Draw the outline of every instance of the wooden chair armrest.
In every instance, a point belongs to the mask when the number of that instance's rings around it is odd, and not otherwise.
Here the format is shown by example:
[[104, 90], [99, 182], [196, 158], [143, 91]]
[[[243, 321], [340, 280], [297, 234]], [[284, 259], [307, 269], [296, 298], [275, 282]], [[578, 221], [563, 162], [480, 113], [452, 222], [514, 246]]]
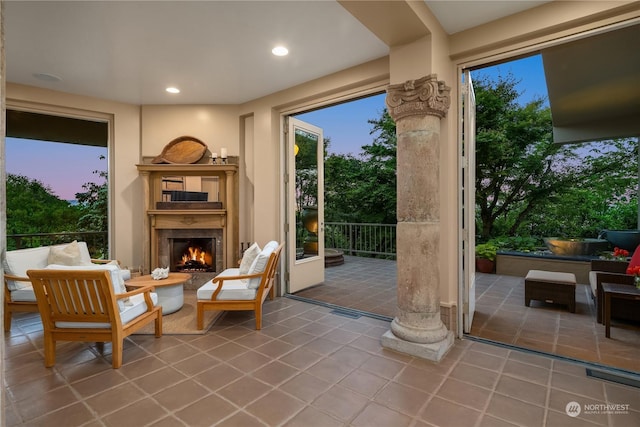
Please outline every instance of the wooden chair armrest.
[[19, 281], [30, 282], [30, 279], [27, 277], [22, 277], [10, 274], [4, 273], [4, 276], [5, 280], [10, 280]]
[[10, 281], [31, 282], [29, 278], [27, 277], [22, 277], [5, 273], [4, 272], [4, 277], [5, 299], [6, 297], [10, 301], [10, 297], [11, 291], [9, 287], [9, 281]]
[[131, 296], [143, 293], [148, 312], [152, 311], [155, 307], [152, 300], [150, 295], [151, 291], [155, 290], [155, 286], [142, 286], [144, 287], [139, 287], [135, 289], [124, 293], [116, 294], [116, 299], [123, 299], [131, 297]]
[[213, 279], [213, 283], [220, 282], [222, 282], [226, 280], [235, 280], [248, 279], [262, 277], [265, 273], [263, 272], [261, 273], [257, 273], [249, 275], [226, 276], [220, 277], [221, 276], [216, 277]]
[[108, 264], [114, 261], [116, 261], [119, 266], [120, 264], [119, 260], [114, 260], [106, 259], [108, 260], [102, 259], [93, 259], [92, 257], [91, 262], [94, 264]]
[[131, 297], [131, 296], [147, 292], [151, 292], [155, 290], [155, 286], [144, 286], [140, 287], [137, 287], [133, 290], [122, 293], [116, 294], [116, 299], [120, 299], [127, 298]]
[[601, 288], [602, 283], [610, 283], [626, 285], [634, 285], [634, 276], [630, 275], [617, 273], [603, 272], [597, 271], [597, 282], [598, 288]]
[[248, 275], [244, 275], [215, 277], [212, 281], [213, 285], [217, 283], [217, 286], [211, 297], [212, 301], [216, 300], [218, 295], [222, 289], [224, 281], [229, 280], [235, 280], [248, 279], [261, 277], [266, 273], [259, 273]]

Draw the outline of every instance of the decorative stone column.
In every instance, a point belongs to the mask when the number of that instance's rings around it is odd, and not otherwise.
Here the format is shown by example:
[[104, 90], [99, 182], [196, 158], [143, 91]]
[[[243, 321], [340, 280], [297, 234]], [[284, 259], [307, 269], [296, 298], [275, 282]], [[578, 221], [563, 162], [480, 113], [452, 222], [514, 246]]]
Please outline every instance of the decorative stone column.
[[440, 246], [440, 175], [439, 171], [440, 119], [445, 117], [450, 105], [450, 89], [433, 74], [419, 79], [389, 86], [386, 101], [389, 114], [396, 121], [397, 151], [397, 289], [398, 312], [391, 324], [391, 330], [382, 336], [382, 345], [391, 349], [438, 362], [453, 344], [454, 334], [445, 327], [440, 317], [440, 279], [439, 264], [441, 259]]

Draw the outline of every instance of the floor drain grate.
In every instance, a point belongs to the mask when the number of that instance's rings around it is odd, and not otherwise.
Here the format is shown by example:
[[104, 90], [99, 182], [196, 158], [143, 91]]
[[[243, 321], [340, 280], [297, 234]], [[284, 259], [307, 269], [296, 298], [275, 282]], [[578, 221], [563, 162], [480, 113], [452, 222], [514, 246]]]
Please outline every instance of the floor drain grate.
[[607, 372], [605, 371], [587, 368], [586, 371], [588, 377], [590, 377], [609, 381], [633, 387], [640, 388], [640, 377], [633, 375], [626, 375], [622, 373]]
[[360, 314], [349, 311], [335, 309], [329, 312], [332, 314], [335, 314], [340, 316], [347, 317], [353, 319], [357, 319], [361, 317], [361, 315]]

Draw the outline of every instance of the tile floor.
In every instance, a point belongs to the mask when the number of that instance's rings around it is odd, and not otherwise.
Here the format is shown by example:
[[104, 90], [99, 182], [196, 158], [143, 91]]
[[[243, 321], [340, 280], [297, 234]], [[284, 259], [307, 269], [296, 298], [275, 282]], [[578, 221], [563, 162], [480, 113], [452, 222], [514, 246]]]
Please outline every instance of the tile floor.
[[396, 316], [397, 300], [396, 284], [397, 280], [397, 265], [395, 260], [386, 260], [349, 256], [345, 256], [345, 264], [333, 267], [325, 268], [325, 282], [321, 285], [309, 288], [295, 295], [353, 309], [385, 316], [391, 319]]
[[576, 313], [570, 313], [565, 306], [545, 303], [540, 301], [532, 301], [529, 308], [524, 305], [524, 279], [520, 277], [478, 274], [476, 284], [476, 312], [470, 334], [504, 343], [615, 367], [640, 373], [640, 328], [613, 322], [611, 330], [611, 338], [605, 338], [605, 326], [596, 322], [595, 305], [590, 295], [591, 291], [588, 285], [580, 284], [576, 285]]
[[[389, 327], [388, 322], [363, 316], [355, 319], [332, 313], [329, 308], [283, 297], [265, 303], [264, 329], [255, 332], [252, 314], [244, 312], [227, 313], [206, 335], [165, 335], [159, 339], [141, 334], [126, 339], [123, 366], [117, 370], [111, 369], [110, 344], [101, 355], [93, 344], [59, 342], [55, 367], [43, 368], [42, 327], [37, 314], [17, 314], [5, 341], [3, 414], [6, 426], [244, 426], [329, 426], [397, 427], [404, 426], [623, 426], [640, 425], [640, 389], [586, 377], [584, 365], [469, 340], [458, 340], [439, 365], [381, 348], [380, 337]], [[567, 407], [577, 410], [567, 416]]]
[[[476, 308], [471, 335], [535, 350], [597, 363], [622, 369], [640, 372], [640, 328], [631, 329], [613, 326], [610, 340], [604, 337], [604, 326], [595, 322], [595, 307], [589, 295], [587, 285], [578, 285], [576, 293], [577, 309], [575, 314], [569, 312], [565, 307], [533, 301], [530, 308], [524, 305], [524, 278], [519, 277], [477, 273]], [[396, 261], [346, 256], [344, 265], [325, 269], [325, 283], [298, 293], [298, 296], [385, 316], [390, 319], [395, 316], [396, 302]]]

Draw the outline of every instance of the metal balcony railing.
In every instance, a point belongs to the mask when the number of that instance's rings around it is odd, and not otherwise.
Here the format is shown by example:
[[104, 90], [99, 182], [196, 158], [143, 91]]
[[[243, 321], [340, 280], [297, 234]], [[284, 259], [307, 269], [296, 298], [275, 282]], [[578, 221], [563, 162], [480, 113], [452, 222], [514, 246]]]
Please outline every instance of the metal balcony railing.
[[348, 255], [370, 256], [383, 257], [392, 259], [396, 259], [396, 224], [346, 223], [341, 223], [327, 222], [325, 225], [325, 247], [339, 249]]
[[7, 235], [7, 250], [23, 249], [67, 243], [77, 240], [86, 242], [92, 258], [99, 259], [104, 259], [108, 258], [108, 233], [99, 231], [97, 232], [71, 232], [49, 233], [19, 234]]

